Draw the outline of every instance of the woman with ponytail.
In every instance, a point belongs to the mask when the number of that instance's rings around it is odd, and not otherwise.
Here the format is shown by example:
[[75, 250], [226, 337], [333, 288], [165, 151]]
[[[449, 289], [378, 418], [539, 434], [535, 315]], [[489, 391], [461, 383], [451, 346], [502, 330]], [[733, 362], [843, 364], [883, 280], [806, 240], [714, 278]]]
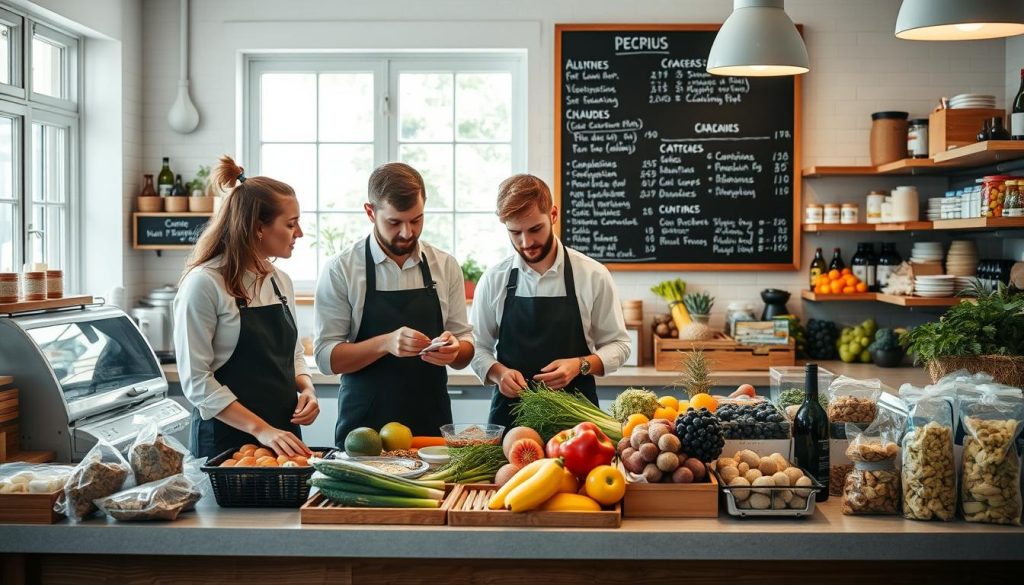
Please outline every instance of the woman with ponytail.
[[266, 177], [246, 177], [242, 168], [225, 155], [211, 174], [212, 183], [229, 192], [222, 208], [201, 235], [186, 266], [174, 304], [174, 339], [182, 390], [193, 406], [191, 449], [197, 457], [210, 457], [250, 442], [269, 446], [279, 455], [310, 455], [310, 451], [301, 439], [300, 425], [310, 425], [320, 412], [293, 316], [294, 294], [291, 279], [271, 263], [272, 258], [290, 258], [297, 239], [304, 235], [299, 225], [299, 206], [293, 189], [285, 183]]

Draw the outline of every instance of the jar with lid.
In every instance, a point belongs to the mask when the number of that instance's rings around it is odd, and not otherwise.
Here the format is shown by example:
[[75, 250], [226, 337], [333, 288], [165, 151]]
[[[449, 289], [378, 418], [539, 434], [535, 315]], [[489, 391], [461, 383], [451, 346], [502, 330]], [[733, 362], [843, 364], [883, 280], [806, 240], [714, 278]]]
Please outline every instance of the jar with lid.
[[877, 260], [876, 277], [876, 287], [880, 290], [888, 285], [891, 273], [904, 261], [895, 248], [895, 243], [883, 243], [880, 255]]
[[1022, 200], [1020, 188], [1024, 180], [1009, 180], [1005, 182], [1006, 191], [1002, 211], [1003, 217], [1024, 217], [1024, 200]]
[[927, 118], [911, 119], [908, 124], [907, 141], [907, 149], [909, 157], [914, 158], [928, 158], [929, 142], [928, 130], [929, 126], [929, 121]]
[[859, 205], [855, 203], [844, 203], [841, 207], [841, 224], [854, 224], [858, 223], [859, 217]]
[[46, 275], [45, 271], [30, 271], [22, 273], [22, 298], [26, 301], [38, 301], [46, 299]]
[[822, 205], [816, 204], [810, 204], [806, 207], [805, 214], [805, 224], [817, 224], [822, 223], [823, 219], [824, 209]]
[[756, 320], [753, 310], [753, 306], [749, 303], [739, 301], [735, 301], [728, 304], [726, 312], [726, 330], [729, 335], [733, 335], [735, 330], [735, 323], [739, 321], [752, 321]]
[[867, 195], [866, 210], [866, 223], [873, 224], [881, 223], [882, 214], [881, 213], [881, 207], [886, 197], [887, 193], [883, 191], [872, 191]]
[[984, 217], [1001, 217], [1005, 193], [1005, 182], [1013, 177], [1006, 175], [991, 175], [982, 178], [982, 209]]
[[907, 125], [908, 113], [896, 111], [873, 112], [870, 134], [870, 154], [871, 164], [875, 166], [907, 158]]
[[867, 286], [869, 291], [876, 291], [877, 287], [877, 262], [872, 244], [863, 242], [857, 244], [857, 250], [851, 260], [851, 269], [854, 276]]
[[823, 219], [825, 224], [837, 224], [841, 223], [841, 208], [840, 204], [829, 203], [824, 205]]

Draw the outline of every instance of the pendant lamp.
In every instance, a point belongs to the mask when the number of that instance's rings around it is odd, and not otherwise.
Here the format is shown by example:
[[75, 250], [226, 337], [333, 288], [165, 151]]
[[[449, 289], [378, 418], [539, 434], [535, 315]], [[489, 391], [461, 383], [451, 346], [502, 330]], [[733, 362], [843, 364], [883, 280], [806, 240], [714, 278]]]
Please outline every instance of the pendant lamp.
[[973, 40], [1008, 37], [1024, 33], [1024, 0], [903, 0], [896, 23], [895, 32], [896, 37], [908, 40], [937, 41]]
[[712, 74], [730, 76], [781, 76], [802, 74], [810, 71], [807, 51], [799, 32], [784, 10], [784, 0], [734, 0], [733, 11], [721, 27], [714, 41], [707, 62], [707, 71]]
[[168, 114], [168, 123], [174, 131], [185, 134], [189, 133], [195, 130], [199, 123], [199, 115], [191, 100], [189, 93], [188, 68], [188, 0], [180, 0], [180, 16], [181, 20], [180, 29], [180, 76], [177, 96]]

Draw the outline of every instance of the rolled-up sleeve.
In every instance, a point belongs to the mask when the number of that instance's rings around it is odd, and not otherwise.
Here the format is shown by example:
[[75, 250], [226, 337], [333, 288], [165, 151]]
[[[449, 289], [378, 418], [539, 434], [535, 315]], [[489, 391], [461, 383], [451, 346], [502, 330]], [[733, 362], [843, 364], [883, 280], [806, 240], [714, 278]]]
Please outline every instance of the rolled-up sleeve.
[[594, 298], [593, 309], [591, 316], [591, 331], [595, 354], [602, 359], [605, 375], [615, 372], [628, 358], [631, 352], [631, 342], [626, 328], [621, 305], [613, 279], [605, 267], [601, 267], [599, 272], [595, 274], [592, 282]]
[[331, 355], [334, 347], [341, 343], [349, 342], [352, 320], [352, 306], [348, 296], [348, 282], [339, 258], [333, 258], [325, 266], [318, 280], [315, 296], [314, 317], [314, 351], [317, 368], [325, 375], [334, 375], [331, 366]]
[[196, 270], [185, 278], [173, 302], [174, 324], [174, 341], [181, 386], [186, 399], [196, 407], [202, 419], [210, 420], [237, 399], [228, 387], [219, 383], [215, 378], [212, 365], [215, 357], [213, 341], [218, 321], [218, 296], [216, 283], [201, 270]]
[[493, 275], [490, 271], [481, 278], [475, 291], [471, 318], [475, 352], [471, 364], [471, 368], [484, 385], [488, 385], [487, 374], [496, 362], [496, 347], [499, 330], [496, 307], [498, 302], [495, 296], [499, 289], [495, 287]]

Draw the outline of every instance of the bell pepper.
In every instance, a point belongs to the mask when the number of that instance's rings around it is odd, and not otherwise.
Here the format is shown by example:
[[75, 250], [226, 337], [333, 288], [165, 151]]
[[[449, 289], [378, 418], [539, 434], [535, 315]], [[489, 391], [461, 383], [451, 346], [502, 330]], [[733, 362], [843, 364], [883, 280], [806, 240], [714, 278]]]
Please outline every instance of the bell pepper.
[[584, 422], [568, 431], [569, 436], [559, 443], [559, 454], [564, 460], [565, 468], [578, 477], [586, 477], [591, 470], [599, 466], [610, 464], [615, 454], [615, 446], [611, 441], [594, 423]]
[[557, 458], [561, 456], [561, 447], [564, 442], [570, 438], [573, 429], [567, 429], [558, 433], [549, 440], [546, 445], [545, 450], [547, 458]]

